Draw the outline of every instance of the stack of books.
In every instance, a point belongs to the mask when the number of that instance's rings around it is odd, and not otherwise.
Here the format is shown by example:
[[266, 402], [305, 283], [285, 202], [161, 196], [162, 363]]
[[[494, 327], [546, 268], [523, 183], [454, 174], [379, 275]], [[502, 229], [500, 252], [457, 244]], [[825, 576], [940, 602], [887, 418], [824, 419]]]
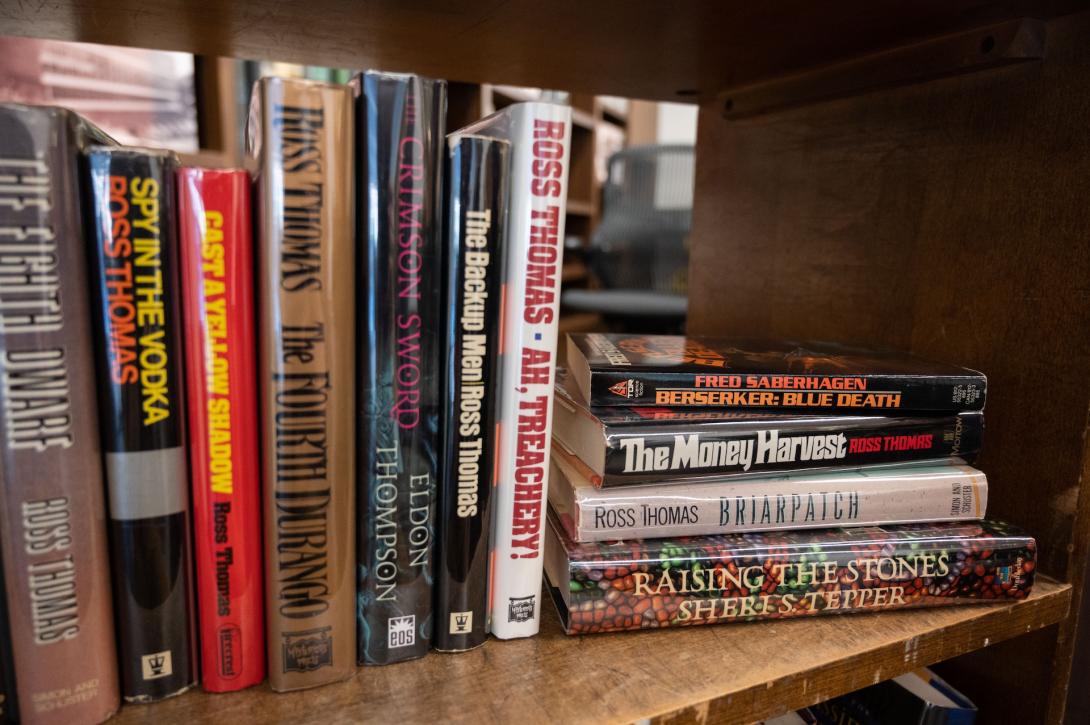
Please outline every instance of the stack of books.
[[984, 473], [969, 465], [981, 448], [986, 380], [980, 373], [903, 354], [816, 343], [739, 341], [663, 336], [572, 334], [567, 339], [567, 372], [557, 377], [546, 575], [566, 630], [572, 634], [1023, 598], [1033, 585], [1035, 540], [1001, 522], [985, 520], [988, 484]]

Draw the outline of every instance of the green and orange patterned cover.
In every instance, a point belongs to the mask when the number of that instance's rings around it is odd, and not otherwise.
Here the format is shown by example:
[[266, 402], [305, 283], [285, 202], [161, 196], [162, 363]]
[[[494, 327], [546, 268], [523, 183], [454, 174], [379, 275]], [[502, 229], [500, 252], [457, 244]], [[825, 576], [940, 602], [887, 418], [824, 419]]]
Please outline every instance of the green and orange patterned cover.
[[718, 623], [976, 602], [1024, 599], [1032, 589], [1037, 550], [1034, 539], [1006, 523], [995, 521], [752, 533], [683, 538], [581, 543], [571, 542], [551, 511], [545, 570], [566, 632], [576, 634]]

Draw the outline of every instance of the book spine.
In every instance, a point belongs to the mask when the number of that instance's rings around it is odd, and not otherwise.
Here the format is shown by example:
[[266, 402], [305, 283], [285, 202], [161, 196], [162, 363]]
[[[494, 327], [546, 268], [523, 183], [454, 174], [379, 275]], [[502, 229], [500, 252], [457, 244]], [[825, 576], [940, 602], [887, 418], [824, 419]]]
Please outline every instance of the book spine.
[[96, 147], [87, 152], [93, 220], [92, 271], [97, 320], [100, 408], [110, 516], [112, 567], [123, 697], [128, 701], [147, 702], [177, 694], [195, 683], [195, 659], [185, 427], [175, 199], [176, 160], [172, 155]]
[[[897, 534], [877, 541], [867, 538], [872, 529], [803, 532], [729, 537], [734, 542], [725, 548], [719, 536], [634, 542], [627, 546], [615, 544], [579, 544], [567, 568], [568, 580], [551, 584], [568, 588], [565, 628], [568, 634], [577, 634], [748, 621], [981, 602], [1024, 599], [1033, 588], [1036, 545], [1030, 537], [994, 535], [982, 524], [942, 524], [933, 527], [897, 527], [883, 530]], [[594, 548], [602, 546], [603, 557], [594, 556]], [[623, 548], [628, 559], [615, 556]]]
[[93, 130], [67, 111], [0, 104], [0, 348], [0, 559], [4, 559], [10, 637], [3, 646], [13, 658], [21, 721], [31, 723], [63, 723], [105, 720], [118, 708], [119, 696], [106, 526], [106, 508], [97, 417], [94, 365], [79, 162], [81, 147]]
[[434, 529], [438, 463], [442, 256], [440, 243], [442, 158], [446, 107], [446, 83], [415, 76], [367, 72], [359, 81], [360, 186], [358, 207], [367, 215], [360, 220], [359, 347], [359, 413], [358, 448], [361, 456], [358, 487], [358, 657], [361, 664], [389, 664], [426, 655], [431, 639]]
[[530, 103], [513, 107], [511, 138], [512, 148], [507, 260], [504, 293], [498, 470], [494, 494], [490, 631], [501, 639], [533, 636], [539, 631], [544, 528], [557, 345], [557, 331], [571, 130], [571, 108], [552, 104]]
[[[673, 408], [698, 407], [779, 409], [867, 413], [876, 411], [945, 412], [978, 411], [984, 409], [986, 381], [983, 377], [965, 377], [841, 375], [751, 375], [594, 369], [591, 373], [591, 406], [646, 405]], [[807, 383], [795, 388], [774, 387], [779, 379], [799, 380], [803, 378]]]
[[900, 474], [885, 478], [879, 471], [865, 477], [855, 474], [752, 480], [739, 483], [710, 483], [690, 485], [652, 485], [621, 488], [600, 492], [588, 487], [575, 487], [554, 472], [550, 485], [550, 501], [557, 486], [556, 495], [563, 499], [563, 508], [573, 511], [570, 519], [560, 518], [572, 539], [578, 542], [708, 535], [735, 532], [968, 520], [979, 520], [986, 514], [987, 482], [983, 473], [966, 466], [942, 467], [942, 474], [926, 466], [915, 476]]
[[17, 690], [15, 682], [14, 657], [4, 581], [4, 567], [0, 560], [0, 725], [7, 725], [18, 721], [18, 713]]
[[354, 225], [352, 101], [349, 87], [266, 77], [254, 89], [249, 148], [261, 167], [258, 177], [259, 369], [265, 502], [264, 524], [268, 676], [274, 691], [294, 690], [346, 679], [355, 672], [355, 570], [354, 311]]
[[491, 529], [491, 497], [495, 464], [497, 388], [499, 364], [500, 313], [509, 154], [508, 142], [469, 135], [449, 140], [448, 204], [446, 213], [445, 350], [443, 407], [440, 419], [443, 435], [443, 487], [440, 499], [438, 560], [434, 645], [440, 651], [462, 651], [481, 645], [487, 637], [488, 552]]
[[694, 424], [686, 426], [682, 434], [659, 428], [656, 432], [620, 433], [607, 430], [605, 438], [605, 469], [601, 485], [607, 486], [717, 474], [744, 474], [763, 471], [796, 471], [825, 468], [897, 463], [956, 457], [970, 460], [979, 452], [983, 433], [983, 413], [964, 413], [956, 416], [896, 418], [864, 417], [817, 418], [813, 422], [799, 421], [789, 425], [734, 431], [728, 426]]
[[265, 677], [263, 563], [256, 398], [250, 186], [247, 172], [186, 168], [179, 171], [179, 212], [188, 393], [190, 469], [191, 473], [198, 605], [200, 626], [202, 686], [209, 692], [236, 691], [261, 682]]

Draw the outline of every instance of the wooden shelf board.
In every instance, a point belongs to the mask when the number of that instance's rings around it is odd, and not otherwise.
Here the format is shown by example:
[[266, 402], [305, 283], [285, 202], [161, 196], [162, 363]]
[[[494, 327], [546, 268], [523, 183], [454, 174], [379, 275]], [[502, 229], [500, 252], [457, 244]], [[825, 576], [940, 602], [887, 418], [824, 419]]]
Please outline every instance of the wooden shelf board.
[[585, 263], [577, 259], [575, 260], [565, 260], [562, 267], [561, 281], [565, 284], [583, 281], [587, 279], [589, 271]]
[[552, 605], [546, 601], [542, 632], [537, 638], [511, 641], [490, 640], [483, 648], [457, 655], [432, 654], [420, 660], [386, 667], [363, 668], [349, 681], [299, 693], [277, 695], [262, 686], [226, 696], [192, 692], [152, 706], [126, 706], [112, 722], [122, 724], [172, 725], [199, 722], [280, 722], [298, 725], [364, 721], [413, 723], [460, 722], [629, 722], [643, 718], [696, 717], [709, 722], [749, 722], [826, 699], [902, 673], [1056, 623], [1068, 613], [1072, 587], [1040, 576], [1032, 596], [1015, 604], [972, 605], [886, 613], [573, 637], [562, 634]]
[[588, 132], [593, 132], [595, 129], [595, 120], [592, 114], [577, 108], [571, 108], [573, 131], [577, 129], [581, 129]]
[[584, 216], [591, 216], [593, 213], [593, 204], [588, 200], [573, 199], [569, 198], [566, 205], [566, 213], [569, 214]]
[[562, 311], [558, 323], [558, 332], [560, 336], [564, 335], [571, 332], [588, 332], [602, 329], [604, 324], [600, 314], [593, 312], [568, 312]]
[[[984, 16], [995, 22], [1027, 13], [1030, 3], [924, 0], [876, 10], [868, 0], [840, 0], [834, 4], [781, 0], [756, 8], [715, 3], [663, 3], [650, 0], [604, 0], [553, 7], [529, 0], [504, 2], [392, 3], [352, 0], [311, 0], [305, 3], [277, 3], [274, 9], [264, 0], [57, 0], [44, 3], [7, 3], [0, 15], [0, 35], [17, 35], [186, 51], [200, 54], [354, 68], [376, 68], [419, 73], [461, 81], [490, 82], [660, 100], [710, 99], [716, 92], [809, 67], [817, 67], [919, 38], [961, 28], [967, 16]], [[1031, 13], [1057, 12], [1074, 3], [1061, 0]]]

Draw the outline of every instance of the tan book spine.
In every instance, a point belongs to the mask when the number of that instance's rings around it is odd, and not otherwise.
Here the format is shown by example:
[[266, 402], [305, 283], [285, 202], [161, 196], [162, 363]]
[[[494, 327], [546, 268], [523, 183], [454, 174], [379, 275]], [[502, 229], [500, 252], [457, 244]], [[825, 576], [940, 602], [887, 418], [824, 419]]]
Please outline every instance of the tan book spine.
[[354, 231], [352, 94], [347, 86], [265, 77], [254, 88], [250, 124], [250, 150], [258, 162], [258, 265], [261, 409], [263, 454], [269, 677], [273, 690], [289, 691], [346, 679], [355, 672], [354, 417]]

